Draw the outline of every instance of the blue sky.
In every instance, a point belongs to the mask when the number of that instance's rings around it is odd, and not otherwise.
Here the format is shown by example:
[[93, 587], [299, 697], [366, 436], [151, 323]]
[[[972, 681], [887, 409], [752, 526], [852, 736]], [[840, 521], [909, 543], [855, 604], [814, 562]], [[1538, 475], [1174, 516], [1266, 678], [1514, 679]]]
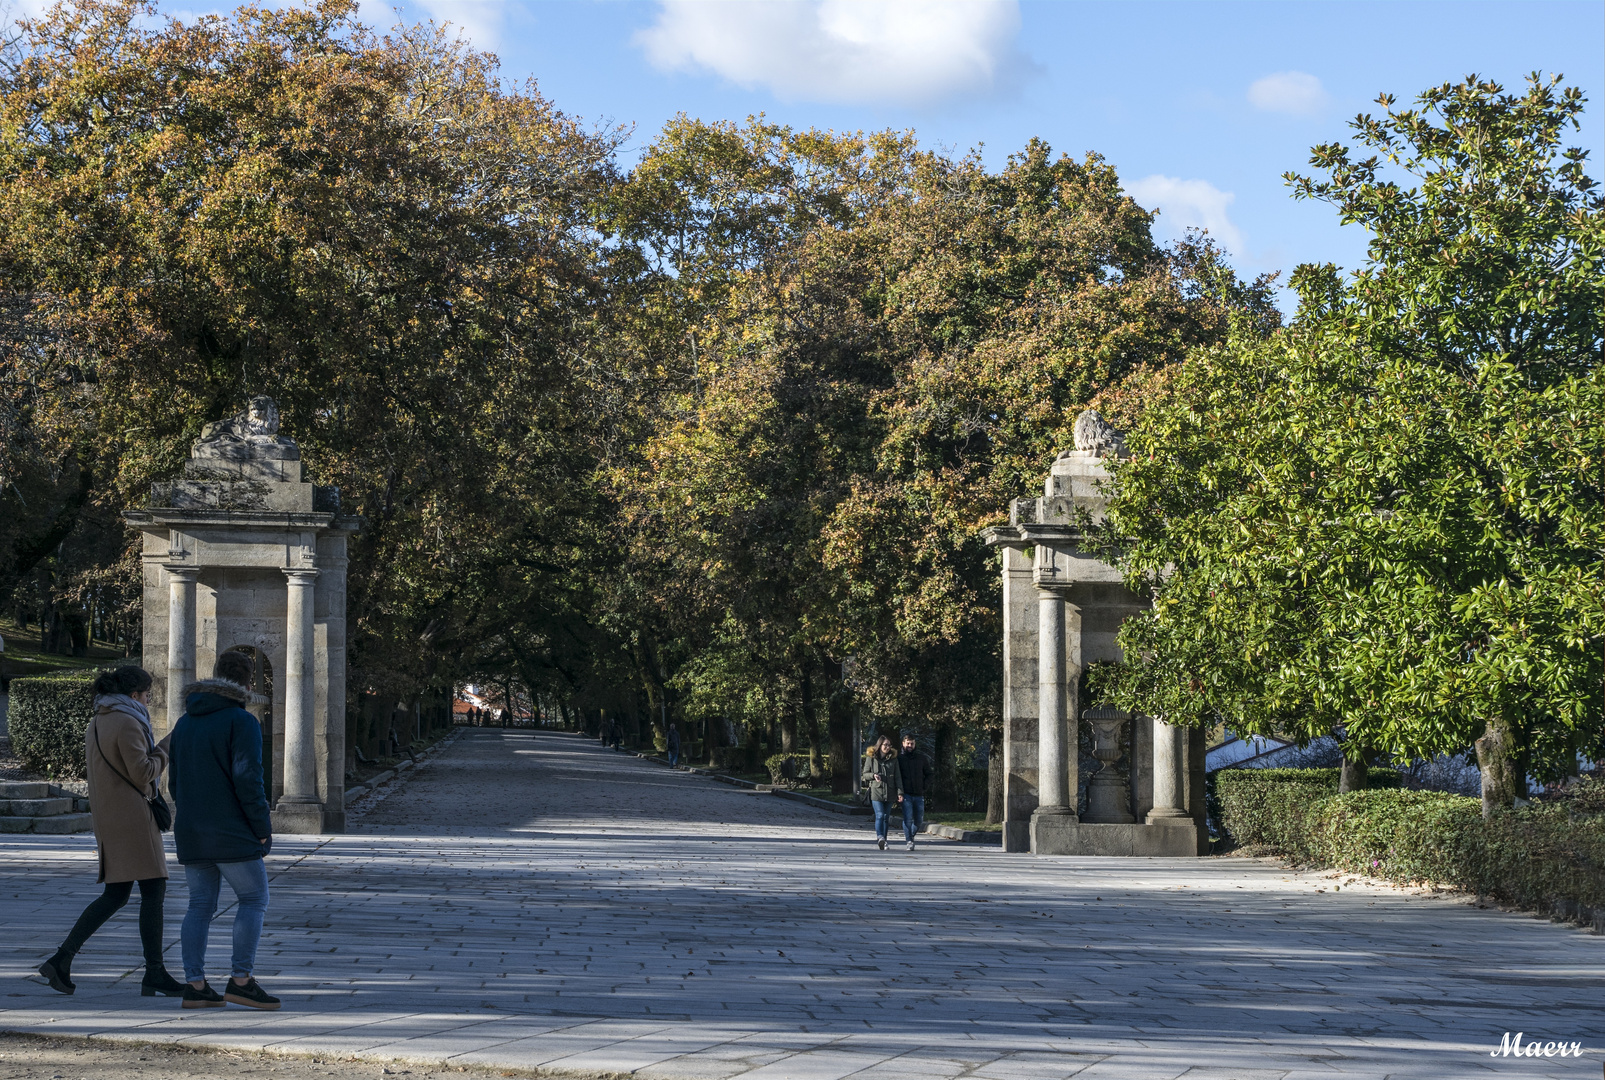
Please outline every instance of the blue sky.
[[1310, 145], [1347, 136], [1346, 122], [1385, 90], [1406, 101], [1426, 87], [1476, 72], [1516, 88], [1532, 69], [1562, 73], [1591, 98], [1584, 129], [1572, 140], [1590, 151], [1590, 174], [1600, 177], [1605, 59], [1605, 3], [1056, 3], [1004, 0], [825, 0], [598, 2], [587, 0], [363, 0], [363, 18], [386, 25], [395, 19], [451, 21], [477, 46], [499, 54], [507, 79], [536, 78], [546, 94], [570, 114], [634, 125], [637, 150], [675, 113], [735, 121], [757, 112], [798, 127], [915, 129], [922, 141], [962, 152], [980, 143], [994, 166], [1034, 135], [1075, 156], [1095, 150], [1112, 162], [1139, 203], [1162, 210], [1158, 232], [1168, 237], [1191, 225], [1208, 226], [1242, 272], [1287, 271], [1302, 261], [1331, 261], [1352, 269], [1364, 254], [1365, 234], [1341, 226], [1328, 206], [1291, 201], [1280, 174], [1305, 167]]
[[[980, 143], [994, 165], [1035, 135], [1068, 154], [1102, 153], [1143, 205], [1161, 207], [1161, 234], [1206, 224], [1246, 273], [1289, 269], [1306, 260], [1355, 266], [1364, 254], [1364, 233], [1339, 226], [1330, 207], [1291, 200], [1280, 174], [1305, 167], [1310, 145], [1346, 136], [1346, 122], [1384, 91], [1406, 100], [1427, 87], [1475, 72], [1516, 87], [1529, 71], [1560, 72], [1587, 92], [1592, 106], [1575, 143], [1591, 150], [1591, 175], [1600, 176], [1605, 59], [1605, 3], [1100, 3], [988, 2], [612, 3], [503, 0], [414, 0], [400, 7], [405, 18], [453, 19], [478, 44], [498, 53], [509, 78], [536, 77], [543, 91], [569, 112], [634, 124], [639, 148], [675, 113], [736, 121], [758, 111], [786, 124], [840, 129], [913, 128], [923, 141], [962, 151]], [[390, 7], [381, 0], [365, 0], [364, 17], [377, 19]]]

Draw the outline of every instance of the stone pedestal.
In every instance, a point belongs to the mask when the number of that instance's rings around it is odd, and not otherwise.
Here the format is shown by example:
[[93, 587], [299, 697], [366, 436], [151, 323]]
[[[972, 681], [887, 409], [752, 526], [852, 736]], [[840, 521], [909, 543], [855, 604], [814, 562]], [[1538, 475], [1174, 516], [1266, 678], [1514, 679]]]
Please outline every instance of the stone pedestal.
[[253, 655], [270, 698], [253, 706], [264, 721], [264, 783], [274, 803], [274, 829], [282, 833], [326, 833], [344, 831], [345, 639], [346, 540], [361, 523], [339, 513], [338, 491], [305, 482], [296, 443], [277, 435], [277, 413], [271, 401], [258, 398], [247, 413], [206, 427], [180, 477], [154, 486], [149, 508], [127, 513], [126, 520], [144, 534], [144, 665], [156, 679], [151, 698], [168, 706], [153, 717], [163, 736], [184, 712], [183, 689], [199, 675], [208, 677], [219, 653], [238, 649]]

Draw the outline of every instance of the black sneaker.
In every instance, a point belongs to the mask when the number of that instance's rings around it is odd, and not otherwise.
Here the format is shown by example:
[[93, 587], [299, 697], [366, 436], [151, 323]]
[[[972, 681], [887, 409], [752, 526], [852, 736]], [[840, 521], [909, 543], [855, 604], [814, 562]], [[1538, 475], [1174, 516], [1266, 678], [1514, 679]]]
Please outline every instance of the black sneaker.
[[885, 850], [886, 846], [886, 841], [883, 837], [877, 840], [879, 850]]
[[185, 984], [182, 991], [182, 1009], [191, 1009], [223, 1007], [225, 1003], [223, 997], [206, 984], [200, 989], [196, 989], [191, 985]]
[[52, 989], [64, 994], [72, 995], [76, 988], [70, 977], [70, 958], [64, 959], [57, 953], [38, 967], [38, 973], [45, 977]]
[[150, 968], [148, 965], [141, 984], [141, 995], [147, 997], [159, 994], [167, 996], [182, 996], [186, 984], [176, 981], [164, 967]]
[[255, 981], [254, 977], [250, 977], [243, 985], [230, 979], [223, 997], [224, 1001], [264, 1010], [275, 1010], [280, 1008], [280, 999], [267, 994]]

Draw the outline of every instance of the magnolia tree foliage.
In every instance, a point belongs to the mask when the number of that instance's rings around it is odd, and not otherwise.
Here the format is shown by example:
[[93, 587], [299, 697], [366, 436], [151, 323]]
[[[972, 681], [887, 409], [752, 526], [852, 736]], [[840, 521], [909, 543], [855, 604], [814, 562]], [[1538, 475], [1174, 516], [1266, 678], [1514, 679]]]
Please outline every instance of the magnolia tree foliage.
[[1114, 681], [1119, 700], [1176, 722], [1314, 737], [1342, 724], [1352, 756], [1378, 750], [1411, 758], [1477, 745], [1489, 806], [1512, 800], [1526, 770], [1563, 772], [1579, 750], [1605, 754], [1601, 707], [1605, 649], [1605, 397], [1601, 383], [1601, 297], [1605, 291], [1602, 201], [1578, 151], [1561, 148], [1584, 103], [1579, 91], [1534, 77], [1520, 95], [1476, 78], [1423, 93], [1416, 106], [1354, 121], [1361, 152], [1336, 143], [1315, 148], [1312, 161], [1327, 178], [1288, 177], [1298, 197], [1325, 200], [1372, 234], [1367, 263], [1348, 281], [1330, 267], [1302, 267], [1293, 280], [1302, 302], [1296, 324], [1269, 336], [1240, 323], [1221, 347], [1192, 355], [1131, 431], [1132, 460], [1118, 466], [1110, 519], [1130, 582], [1153, 592], [1154, 610], [1121, 631], [1129, 662]]

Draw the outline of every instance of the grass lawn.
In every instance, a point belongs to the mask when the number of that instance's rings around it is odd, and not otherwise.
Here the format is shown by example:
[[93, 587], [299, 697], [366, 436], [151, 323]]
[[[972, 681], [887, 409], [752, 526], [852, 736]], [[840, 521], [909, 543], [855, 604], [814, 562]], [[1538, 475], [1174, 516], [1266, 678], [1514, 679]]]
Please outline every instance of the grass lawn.
[[986, 824], [984, 813], [945, 812], [939, 811], [926, 814], [927, 821], [971, 831], [992, 832], [1002, 830], [1002, 823]]
[[853, 805], [857, 802], [852, 794], [832, 794], [829, 787], [815, 787], [813, 788], [803, 788], [795, 789], [798, 793], [846, 805]]
[[88, 657], [76, 657], [42, 652], [39, 648], [39, 631], [36, 625], [25, 631], [10, 617], [0, 617], [0, 637], [4, 637], [5, 649], [0, 655], [0, 663], [10, 667], [25, 664], [31, 674], [33, 665], [43, 664], [53, 668], [82, 669], [100, 667], [122, 662], [139, 663], [139, 657], [124, 658], [121, 649], [101, 642], [91, 642]]

